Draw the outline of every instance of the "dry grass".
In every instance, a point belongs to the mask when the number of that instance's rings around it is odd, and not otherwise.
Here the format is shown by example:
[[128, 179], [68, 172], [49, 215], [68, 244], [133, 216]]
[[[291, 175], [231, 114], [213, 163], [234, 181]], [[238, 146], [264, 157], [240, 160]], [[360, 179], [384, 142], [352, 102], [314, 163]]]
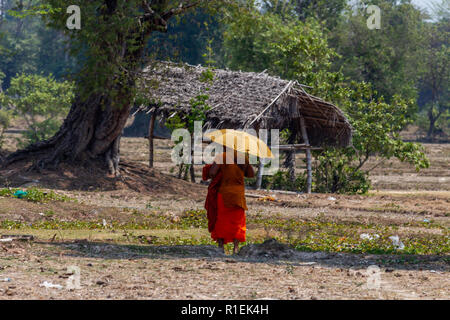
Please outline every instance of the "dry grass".
[[[178, 224], [186, 209], [202, 210], [206, 187], [183, 182], [178, 186], [196, 191], [184, 194], [174, 192], [162, 183], [160, 189], [137, 191], [128, 188], [106, 189], [75, 189], [53, 190], [75, 200], [38, 203], [12, 198], [0, 197], [0, 222], [14, 221], [23, 225], [20, 229], [0, 229], [0, 235], [13, 234], [31, 234], [36, 238], [32, 243], [20, 242], [0, 243], [0, 299], [253, 299], [264, 298], [289, 299], [449, 299], [449, 252], [440, 255], [422, 254], [356, 254], [324, 251], [315, 253], [300, 251], [294, 256], [269, 260], [223, 255], [214, 247], [205, 228], [170, 227]], [[267, 237], [288, 238], [286, 231], [279, 228], [280, 224], [290, 219], [304, 223], [303, 231], [288, 236], [301, 239], [303, 235], [329, 230], [324, 236], [330, 236], [334, 232], [343, 232], [350, 237], [364, 232], [399, 235], [401, 239], [438, 239], [445, 244], [450, 226], [450, 189], [446, 181], [434, 184], [426, 178], [437, 179], [450, 176], [445, 164], [450, 148], [444, 145], [427, 145], [432, 162], [431, 170], [413, 177], [419, 190], [412, 189], [401, 179], [393, 179], [389, 189], [376, 190], [365, 196], [332, 195], [337, 200], [329, 200], [330, 195], [320, 194], [294, 196], [276, 194], [276, 201], [264, 202], [248, 197], [248, 240], [258, 242]], [[147, 147], [144, 139], [124, 139], [122, 149], [126, 158], [138, 162], [147, 163]], [[66, 268], [73, 265], [81, 268], [81, 289], [70, 291], [66, 289], [48, 289], [38, 286], [45, 281], [65, 286], [68, 276]], [[169, 146], [164, 141], [157, 141], [156, 168], [170, 175]], [[396, 163], [379, 169], [378, 175], [388, 177], [408, 177], [410, 169], [402, 164]], [[372, 289], [367, 286], [369, 274], [365, 271], [370, 264], [380, 266], [381, 285], [379, 289]], [[62, 228], [45, 229], [28, 226], [35, 223], [71, 224], [77, 228]], [[111, 227], [113, 222], [137, 227], [124, 229]], [[328, 224], [339, 226], [336, 230], [329, 229]], [[145, 229], [136, 228], [145, 224], [152, 227]], [[255, 222], [259, 219], [266, 221], [264, 225]], [[5, 278], [11, 278], [11, 282], [1, 282]], [[267, 194], [264, 192], [248, 191], [252, 193]], [[108, 225], [102, 227], [103, 218]]]

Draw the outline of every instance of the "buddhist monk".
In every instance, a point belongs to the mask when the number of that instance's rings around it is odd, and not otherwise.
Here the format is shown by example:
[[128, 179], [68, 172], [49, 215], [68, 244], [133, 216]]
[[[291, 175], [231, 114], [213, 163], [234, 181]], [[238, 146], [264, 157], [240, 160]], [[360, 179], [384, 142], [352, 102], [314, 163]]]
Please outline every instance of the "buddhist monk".
[[218, 246], [224, 251], [224, 244], [233, 242], [234, 246], [233, 253], [237, 254], [240, 242], [245, 242], [246, 236], [246, 223], [245, 210], [249, 210], [246, 205], [244, 177], [254, 177], [255, 175], [253, 168], [249, 163], [248, 157], [231, 149], [226, 148], [225, 152], [218, 154], [209, 170], [209, 177], [213, 179], [220, 174], [221, 176], [217, 191], [217, 216], [211, 235], [212, 239], [218, 242]]

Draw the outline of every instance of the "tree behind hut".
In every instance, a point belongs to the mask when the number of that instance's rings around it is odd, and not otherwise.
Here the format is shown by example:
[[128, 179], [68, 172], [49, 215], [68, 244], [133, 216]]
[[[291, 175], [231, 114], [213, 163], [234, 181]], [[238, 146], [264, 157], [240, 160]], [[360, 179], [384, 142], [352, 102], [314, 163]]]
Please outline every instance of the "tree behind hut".
[[[313, 191], [320, 192], [364, 193], [370, 188], [368, 173], [372, 168], [365, 167], [369, 159], [375, 156], [381, 157], [382, 160], [394, 157], [412, 164], [418, 170], [429, 166], [429, 162], [423, 152], [423, 148], [419, 144], [403, 142], [398, 133], [411, 121], [410, 115], [415, 106], [414, 101], [394, 94], [389, 104], [366, 82], [350, 82], [341, 71], [333, 71], [332, 60], [340, 57], [328, 44], [327, 38], [318, 22], [309, 18], [306, 23], [293, 19], [288, 19], [270, 13], [262, 14], [256, 9], [245, 10], [241, 8], [233, 17], [225, 34], [225, 51], [230, 57], [229, 64], [231, 68], [259, 72], [266, 69], [269, 73], [278, 75], [289, 80], [296, 80], [311, 87], [308, 91], [336, 104], [345, 112], [354, 129], [352, 147], [339, 149], [328, 148], [321, 152], [315, 152]], [[268, 184], [278, 184], [287, 175], [276, 175]], [[296, 185], [286, 181], [286, 185]]]
[[423, 49], [423, 62], [424, 66], [421, 76], [421, 87], [424, 98], [422, 102], [424, 106], [422, 111], [426, 114], [427, 122], [426, 120], [427, 140], [434, 141], [437, 131], [444, 129], [450, 129], [449, 121], [450, 113], [450, 96], [449, 92], [450, 74], [450, 51], [448, 43], [450, 28], [450, 22], [448, 18], [444, 18], [446, 13], [442, 12], [436, 17], [440, 19], [434, 23], [427, 24], [426, 28], [428, 36], [427, 41]]

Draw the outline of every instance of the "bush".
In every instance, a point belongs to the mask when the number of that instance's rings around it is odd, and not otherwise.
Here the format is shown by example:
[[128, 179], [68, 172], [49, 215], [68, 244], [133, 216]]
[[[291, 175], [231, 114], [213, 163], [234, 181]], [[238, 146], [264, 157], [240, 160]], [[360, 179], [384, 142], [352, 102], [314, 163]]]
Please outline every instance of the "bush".
[[55, 134], [56, 134], [59, 129], [60, 125], [60, 121], [55, 119], [47, 119], [43, 121], [38, 123], [36, 123], [31, 125], [29, 129], [24, 132], [22, 139], [18, 139], [18, 145], [20, 148], [24, 148], [33, 143], [51, 138]]
[[12, 117], [12, 115], [10, 111], [4, 109], [0, 109], [0, 149], [1, 149], [3, 145], [4, 133], [9, 126], [10, 125], [10, 121]]
[[[294, 182], [291, 181], [288, 172], [279, 170], [272, 176], [263, 176], [262, 179], [261, 188], [264, 189], [277, 190], [294, 191], [303, 192], [306, 188], [306, 174], [301, 174], [297, 176]], [[245, 180], [246, 186], [250, 186], [255, 187], [257, 178], [249, 178]]]
[[277, 172], [272, 176], [267, 176], [266, 189], [279, 190], [294, 191], [303, 192], [306, 188], [306, 175], [304, 174], [297, 175], [296, 179], [294, 181], [290, 181], [289, 172], [281, 170]]
[[[394, 96], [391, 103], [386, 103], [383, 98], [376, 98], [375, 93], [369, 84], [363, 83], [352, 83], [351, 87], [346, 88], [349, 98], [342, 104], [353, 129], [352, 145], [348, 147], [339, 149], [327, 148], [320, 153], [315, 152], [318, 163], [314, 168], [315, 186], [315, 191], [337, 193], [366, 193], [370, 187], [369, 173], [384, 161], [393, 157], [415, 166], [416, 171], [429, 167], [429, 161], [424, 153], [424, 149], [420, 144], [402, 141], [399, 133], [413, 120], [408, 116], [414, 102], [405, 100], [398, 96]], [[369, 168], [368, 161], [375, 156], [380, 160]]]
[[52, 75], [46, 77], [39, 75], [31, 75], [21, 74], [12, 79], [10, 86], [4, 93], [0, 94], [0, 105], [5, 105], [9, 106], [14, 114], [19, 116], [26, 121], [28, 125], [28, 129], [25, 134], [25, 140], [20, 142], [21, 147], [51, 137], [58, 129], [61, 123], [61, 119], [67, 115], [74, 95], [73, 90], [73, 84], [67, 81], [63, 82], [57, 82]]
[[363, 194], [367, 193], [371, 185], [368, 172], [361, 171], [357, 166], [352, 165], [347, 156], [342, 151], [330, 149], [325, 151], [316, 157], [317, 160], [316, 165], [313, 169], [314, 186], [313, 191], [320, 193], [332, 193]]

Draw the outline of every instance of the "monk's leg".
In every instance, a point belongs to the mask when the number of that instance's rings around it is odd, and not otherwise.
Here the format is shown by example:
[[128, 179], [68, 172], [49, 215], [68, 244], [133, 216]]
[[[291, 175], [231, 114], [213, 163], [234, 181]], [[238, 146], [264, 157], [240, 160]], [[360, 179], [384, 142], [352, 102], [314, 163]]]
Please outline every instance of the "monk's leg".
[[218, 242], [218, 246], [222, 251], [223, 253], [224, 251], [224, 239], [219, 239], [217, 240]]
[[233, 244], [234, 242], [233, 254], [237, 254], [239, 250], [239, 240], [235, 239], [234, 238]]

